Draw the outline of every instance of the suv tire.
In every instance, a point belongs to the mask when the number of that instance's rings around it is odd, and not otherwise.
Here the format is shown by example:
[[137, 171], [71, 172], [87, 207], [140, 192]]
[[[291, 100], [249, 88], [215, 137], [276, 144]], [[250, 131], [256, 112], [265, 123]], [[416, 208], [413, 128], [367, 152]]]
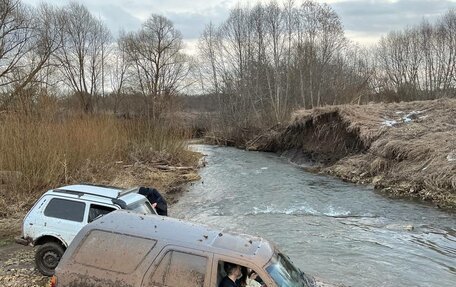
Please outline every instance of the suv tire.
[[54, 272], [57, 265], [64, 253], [64, 248], [59, 243], [55, 242], [47, 242], [46, 244], [40, 245], [36, 251], [35, 256], [35, 261], [37, 268], [43, 275], [48, 276], [53, 276]]

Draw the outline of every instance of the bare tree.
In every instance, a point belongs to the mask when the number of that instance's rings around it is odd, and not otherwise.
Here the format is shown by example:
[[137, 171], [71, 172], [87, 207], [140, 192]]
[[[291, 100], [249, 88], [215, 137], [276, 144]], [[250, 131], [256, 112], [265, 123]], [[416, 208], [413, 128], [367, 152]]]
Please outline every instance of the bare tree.
[[25, 7], [17, 0], [0, 0], [0, 86], [1, 90], [7, 97], [3, 99], [3, 106], [5, 106], [12, 100], [13, 96], [10, 94], [11, 86], [19, 80], [17, 76], [18, 71], [24, 66], [21, 62], [31, 48], [30, 42], [31, 40], [31, 24], [30, 17]]
[[103, 65], [106, 57], [105, 50], [110, 40], [110, 33], [101, 21], [93, 17], [85, 6], [72, 2], [65, 8], [63, 16], [65, 24], [61, 34], [63, 45], [55, 54], [61, 66], [65, 81], [65, 83], [75, 94], [79, 98], [83, 111], [87, 113], [93, 111], [95, 97], [102, 87], [102, 77]]
[[301, 96], [304, 106], [309, 107], [320, 106], [322, 103], [322, 93], [325, 93], [323, 84], [326, 80], [326, 74], [331, 72], [331, 62], [336, 59], [346, 45], [346, 41], [340, 19], [333, 9], [329, 6], [325, 4], [322, 5], [311, 1], [306, 1], [301, 5], [298, 13], [299, 17], [298, 22], [298, 55], [301, 92]]
[[157, 15], [152, 15], [143, 25], [140, 31], [127, 34], [121, 37], [118, 45], [124, 47], [131, 65], [132, 77], [136, 80], [137, 86], [144, 98], [146, 106], [146, 112], [149, 118], [157, 119], [161, 113], [167, 106], [169, 99], [185, 86], [184, 79], [189, 71], [186, 58], [181, 52], [183, 45], [181, 33], [175, 29], [173, 23], [165, 17]]
[[[42, 89], [46, 94], [48, 88], [50, 71], [47, 68], [55, 66], [50, 59], [55, 52], [62, 47], [62, 42], [59, 34], [62, 26], [61, 10], [43, 3], [34, 11], [34, 15], [31, 21], [32, 25], [31, 30], [31, 43], [32, 47], [25, 58], [25, 63], [27, 63], [21, 71], [20, 79], [14, 87], [12, 95], [20, 99], [24, 110], [26, 109], [26, 105], [32, 103], [32, 98], [40, 94], [37, 90]], [[26, 88], [31, 88], [32, 84], [36, 86], [31, 93], [24, 92]]]
[[408, 101], [413, 98], [419, 84], [418, 72], [422, 62], [421, 57], [420, 45], [419, 34], [416, 30], [410, 30], [403, 32], [394, 32], [389, 34], [388, 37], [382, 39], [379, 45], [378, 62], [380, 70], [384, 72], [385, 75], [393, 86], [389, 87], [401, 91], [404, 97], [409, 97]]
[[266, 33], [266, 54], [272, 56], [268, 59], [271, 67], [266, 73], [268, 76], [268, 84], [271, 109], [274, 115], [273, 119], [277, 122], [281, 121], [283, 117], [282, 111], [283, 111], [284, 100], [281, 82], [283, 72], [282, 64], [284, 53], [285, 33], [284, 16], [282, 11], [276, 2], [270, 2], [265, 8], [265, 19], [264, 17]]
[[445, 91], [454, 88], [456, 77], [456, 10], [450, 10], [437, 22], [436, 48], [435, 52], [436, 54], [436, 58], [438, 62], [437, 81], [436, 85], [439, 90]]
[[1, 46], [0, 61], [2, 69], [0, 72], [0, 84], [6, 94], [1, 107], [5, 108], [14, 103], [17, 108], [18, 103], [23, 112], [27, 112], [31, 109], [31, 105], [36, 97], [40, 95], [38, 91], [48, 79], [47, 75], [43, 77], [43, 70], [52, 64], [50, 59], [54, 52], [61, 47], [61, 39], [59, 35], [61, 28], [60, 10], [44, 3], [34, 9], [22, 6], [19, 1], [3, 0], [0, 3], [2, 10], [0, 23], [2, 32], [0, 40]]
[[[200, 72], [202, 76], [201, 80], [203, 89], [207, 86], [209, 86], [207, 89], [212, 89], [213, 93], [219, 94], [220, 90], [219, 77], [220, 72], [217, 66], [218, 57], [216, 53], [219, 49], [219, 36], [213, 23], [209, 23], [205, 28], [199, 40], [198, 45], [200, 61]], [[207, 80], [210, 84], [208, 85], [206, 83]]]
[[450, 10], [433, 24], [425, 21], [418, 25], [399, 31], [394, 31], [382, 38], [376, 49], [377, 76], [374, 80], [377, 84], [377, 89], [384, 93], [386, 92], [394, 96], [393, 100], [413, 100], [434, 98], [442, 96], [451, 96], [455, 85], [456, 65], [456, 14], [454, 10]]
[[108, 66], [110, 83], [110, 87], [112, 91], [111, 95], [114, 99], [113, 110], [114, 113], [117, 113], [121, 103], [124, 99], [127, 93], [127, 87], [129, 80], [129, 76], [128, 71], [131, 67], [126, 51], [124, 46], [117, 45], [111, 55]]

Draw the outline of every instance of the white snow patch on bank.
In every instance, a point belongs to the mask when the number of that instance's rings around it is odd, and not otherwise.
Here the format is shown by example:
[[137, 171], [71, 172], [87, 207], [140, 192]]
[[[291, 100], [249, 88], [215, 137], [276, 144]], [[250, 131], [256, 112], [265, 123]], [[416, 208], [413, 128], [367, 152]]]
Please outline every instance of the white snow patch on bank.
[[[423, 111], [413, 111], [409, 113], [396, 120], [388, 119], [384, 119], [381, 126], [392, 127], [400, 123], [410, 123], [417, 119], [426, 119], [429, 115], [425, 115], [419, 116], [425, 112]], [[406, 113], [402, 111], [397, 111], [395, 112], [398, 116]]]
[[395, 120], [384, 120], [382, 123], [383, 127], [384, 126], [392, 127], [397, 124], [397, 121]]

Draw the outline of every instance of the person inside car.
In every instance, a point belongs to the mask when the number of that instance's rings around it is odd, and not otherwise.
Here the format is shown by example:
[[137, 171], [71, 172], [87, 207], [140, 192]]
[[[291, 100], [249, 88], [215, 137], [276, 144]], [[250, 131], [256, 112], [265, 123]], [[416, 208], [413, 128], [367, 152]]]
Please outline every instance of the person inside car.
[[237, 284], [241, 287], [261, 287], [262, 285], [261, 283], [256, 280], [261, 280], [258, 276], [252, 269], [242, 266], [241, 269], [242, 276], [237, 282]]
[[218, 287], [239, 287], [239, 286], [236, 282], [242, 275], [241, 268], [242, 267], [234, 263], [226, 262], [224, 264], [224, 269], [227, 275], [223, 278]]

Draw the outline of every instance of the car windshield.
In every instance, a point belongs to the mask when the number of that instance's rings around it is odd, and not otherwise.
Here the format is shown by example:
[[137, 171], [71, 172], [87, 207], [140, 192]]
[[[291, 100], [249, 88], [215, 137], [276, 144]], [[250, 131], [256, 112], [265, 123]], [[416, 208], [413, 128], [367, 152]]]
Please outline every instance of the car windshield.
[[128, 206], [128, 209], [134, 211], [138, 213], [151, 214], [156, 214], [156, 213], [153, 208], [149, 203], [148, 201], [141, 201], [137, 202]]
[[297, 268], [288, 260], [286, 256], [280, 253], [276, 253], [271, 260], [270, 265], [266, 269], [267, 271], [279, 287], [309, 287], [313, 286], [311, 279], [306, 277], [306, 275]]

